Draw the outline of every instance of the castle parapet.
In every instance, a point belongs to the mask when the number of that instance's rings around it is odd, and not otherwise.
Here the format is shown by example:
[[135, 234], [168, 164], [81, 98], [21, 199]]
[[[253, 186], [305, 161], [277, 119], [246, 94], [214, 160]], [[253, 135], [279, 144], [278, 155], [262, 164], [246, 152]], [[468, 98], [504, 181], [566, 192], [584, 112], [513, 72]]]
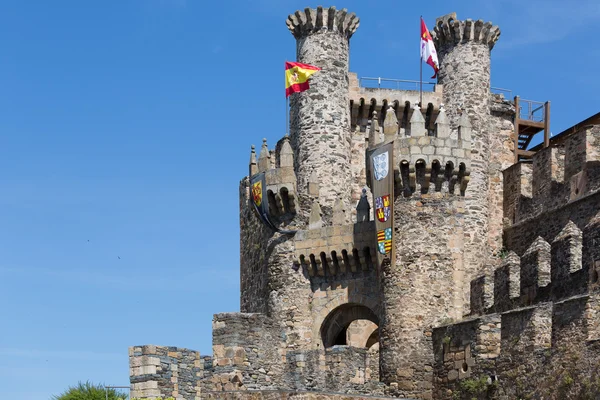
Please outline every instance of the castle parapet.
[[500, 312], [516, 308], [516, 302], [519, 300], [521, 292], [520, 265], [520, 259], [518, 255], [511, 250], [502, 261], [501, 266], [495, 270], [493, 287], [494, 293], [493, 303], [497, 312]]
[[491, 22], [485, 22], [482, 20], [477, 20], [467, 19], [463, 21], [457, 20], [456, 13], [452, 13], [436, 19], [436, 25], [431, 33], [435, 46], [439, 49], [445, 46], [452, 46], [458, 43], [470, 41], [477, 42], [488, 45], [491, 51], [500, 36], [500, 30], [498, 26], [494, 26]]
[[298, 231], [295, 236], [295, 243], [296, 253], [294, 263], [297, 267], [305, 268], [309, 276], [330, 276], [370, 270], [375, 268], [376, 264], [375, 225], [373, 220], [352, 225], [332, 226], [304, 231]]
[[289, 15], [286, 24], [288, 28], [295, 38], [301, 38], [309, 34], [325, 29], [329, 31], [336, 31], [349, 39], [355, 32], [359, 25], [359, 18], [353, 13], [348, 13], [346, 9], [338, 10], [333, 6], [326, 9], [319, 5], [316, 9], [307, 8], [303, 11], [298, 10], [293, 14]]
[[514, 225], [548, 211], [557, 209], [597, 193], [600, 189], [600, 125], [592, 125], [584, 128], [568, 137], [562, 142], [556, 146], [542, 149], [533, 155], [531, 167], [521, 163], [515, 164], [504, 171], [504, 221], [506, 226]]
[[[410, 136], [403, 134], [384, 134], [384, 142], [394, 141], [394, 165], [396, 184], [406, 194], [436, 192], [444, 192], [464, 194], [469, 180], [471, 161], [471, 125], [466, 114], [461, 117], [458, 129], [451, 131], [444, 109], [443, 104], [438, 114], [434, 130], [428, 130], [425, 126], [425, 120], [419, 108], [415, 107], [410, 120]], [[370, 147], [376, 146], [382, 138], [373, 132], [370, 136]]]
[[146, 345], [129, 347], [130, 376], [131, 388], [131, 398], [148, 398], [167, 397], [193, 399], [201, 398], [201, 380], [208, 377], [212, 358], [202, 356], [196, 351], [183, 348], [165, 346]]
[[[587, 260], [587, 268], [584, 269], [584, 260], [583, 243], [591, 243], [595, 238], [586, 238], [585, 232], [596, 235], [594, 230], [599, 225], [592, 221], [583, 231], [571, 221], [568, 222], [549, 244], [544, 238], [538, 236], [520, 257], [511, 251], [506, 254], [492, 276], [481, 276], [471, 282], [471, 315], [478, 315], [494, 312], [503, 312], [544, 302], [560, 300], [597, 290], [598, 276], [595, 263], [591, 260]], [[587, 252], [593, 252], [592, 248]]]
[[[370, 124], [375, 118], [382, 125], [388, 112], [394, 113], [398, 122], [397, 131], [399, 135], [410, 134], [410, 123], [415, 105], [420, 103], [420, 94], [418, 90], [402, 90], [379, 88], [361, 87], [356, 74], [349, 72], [350, 87], [351, 130], [367, 132]], [[435, 128], [434, 123], [440, 110], [440, 106], [443, 102], [443, 85], [436, 84], [433, 91], [422, 92], [422, 106], [424, 114], [426, 128], [432, 132]]]
[[275, 150], [271, 151], [268, 148], [266, 139], [264, 139], [257, 162], [256, 160], [255, 147], [252, 145], [249, 167], [250, 176], [260, 172], [264, 172], [267, 187], [268, 201], [272, 215], [279, 215], [296, 212], [296, 176], [294, 170], [294, 158], [292, 149], [287, 135], [278, 142]]

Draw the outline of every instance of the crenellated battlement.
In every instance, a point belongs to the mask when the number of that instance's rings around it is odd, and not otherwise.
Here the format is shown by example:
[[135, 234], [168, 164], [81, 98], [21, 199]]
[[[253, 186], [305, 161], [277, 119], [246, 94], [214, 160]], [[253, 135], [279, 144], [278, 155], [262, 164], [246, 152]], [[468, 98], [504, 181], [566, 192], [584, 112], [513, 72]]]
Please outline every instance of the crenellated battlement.
[[[397, 128], [400, 135], [410, 134], [410, 122], [414, 108], [421, 100], [419, 90], [402, 90], [364, 87], [360, 86], [357, 75], [349, 72], [349, 90], [351, 117], [351, 129], [354, 131], [367, 132], [374, 114], [382, 126], [387, 112], [391, 112], [390, 107], [392, 108], [398, 122]], [[426, 91], [422, 93], [422, 104], [426, 127], [430, 132], [436, 128], [434, 124], [443, 101], [443, 85], [436, 84], [433, 91]]]
[[277, 143], [275, 150], [269, 150], [266, 139], [263, 139], [263, 143], [259, 155], [258, 162], [256, 157], [255, 146], [252, 144], [249, 166], [249, 171], [250, 177], [257, 173], [264, 172], [266, 181], [268, 198], [271, 214], [276, 216], [288, 213], [296, 213], [296, 176], [294, 170], [294, 155], [289, 141], [289, 137], [286, 136]]
[[[492, 275], [481, 276], [471, 282], [471, 314], [476, 315], [494, 312], [504, 312], [543, 302], [558, 301], [592, 291], [597, 291], [598, 277], [596, 262], [592, 260], [593, 254], [584, 255], [583, 241], [591, 242], [594, 238], [586, 239], [581, 229], [573, 221], [569, 221], [550, 242], [539, 236], [534, 239], [520, 257], [513, 251], [508, 252]], [[589, 232], [597, 223], [593, 222], [586, 228]]]
[[455, 12], [436, 19], [436, 25], [431, 33], [435, 46], [439, 49], [445, 46], [451, 46], [457, 43], [470, 41], [482, 43], [488, 45], [490, 50], [492, 49], [499, 38], [501, 33], [499, 27], [494, 25], [490, 22], [485, 22], [482, 20], [475, 20], [467, 19], [463, 21], [458, 20]]
[[289, 14], [286, 24], [289, 30], [297, 39], [320, 31], [324, 29], [330, 31], [336, 31], [349, 39], [355, 32], [359, 25], [359, 18], [353, 13], [348, 13], [346, 9], [338, 10], [333, 6], [326, 9], [319, 5], [316, 9], [306, 8], [302, 11], [298, 10], [293, 14]]
[[568, 137], [558, 145], [542, 149], [534, 154], [530, 166], [519, 162], [504, 171], [504, 226], [516, 225], [523, 221], [534, 218], [543, 213], [560, 208], [597, 193], [600, 189], [600, 165], [598, 161], [600, 152], [600, 125], [593, 125], [584, 128]]
[[377, 253], [375, 239], [375, 225], [373, 220], [352, 225], [338, 226], [333, 226], [297, 232], [294, 239], [296, 250], [294, 264], [299, 267], [305, 268], [310, 276], [330, 276], [376, 269], [377, 261], [376, 257]]
[[409, 134], [397, 132], [398, 121], [392, 107], [388, 108], [383, 124], [383, 129], [380, 129], [377, 113], [373, 113], [369, 136], [369, 147], [375, 147], [381, 143], [394, 142], [394, 165], [396, 186], [405, 194], [435, 192], [464, 193], [470, 179], [471, 156], [471, 125], [466, 114], [460, 116], [458, 129], [451, 130], [443, 105], [441, 105], [432, 131], [425, 127], [425, 119], [420, 109], [416, 106], [411, 114]]

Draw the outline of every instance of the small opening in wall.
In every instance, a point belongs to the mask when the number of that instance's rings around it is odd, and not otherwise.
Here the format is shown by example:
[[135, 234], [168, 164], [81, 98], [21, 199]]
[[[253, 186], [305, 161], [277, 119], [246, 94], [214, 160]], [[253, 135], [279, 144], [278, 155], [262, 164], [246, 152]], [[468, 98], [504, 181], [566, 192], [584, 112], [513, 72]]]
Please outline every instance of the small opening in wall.
[[283, 212], [286, 213], [291, 212], [291, 210], [289, 198], [289, 193], [287, 188], [281, 188], [280, 191], [280, 195], [282, 200], [283, 208]]
[[575, 194], [578, 195], [579, 193], [579, 188], [575, 188]]
[[599, 278], [599, 274], [598, 270], [593, 270], [592, 275], [592, 283], [598, 283]]
[[465, 362], [464, 361], [462, 365], [461, 369], [462, 367], [462, 372], [465, 373], [468, 371], [469, 367], [467, 363]]
[[422, 193], [427, 193], [429, 185], [425, 181], [425, 179], [426, 165], [424, 160], [418, 160], [415, 165], [416, 173], [416, 180], [418, 189], [420, 189]]
[[334, 345], [347, 345], [347, 328], [344, 328], [338, 335], [335, 340], [334, 343]]

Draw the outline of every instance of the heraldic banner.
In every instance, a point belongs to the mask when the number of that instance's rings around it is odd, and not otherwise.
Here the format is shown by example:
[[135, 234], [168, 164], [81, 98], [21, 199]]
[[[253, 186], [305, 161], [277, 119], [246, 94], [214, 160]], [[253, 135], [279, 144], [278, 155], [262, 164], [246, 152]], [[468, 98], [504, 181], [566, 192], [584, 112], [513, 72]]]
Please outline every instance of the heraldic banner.
[[375, 218], [375, 223], [377, 235], [377, 247], [378, 259], [380, 263], [388, 256], [391, 260], [394, 256], [394, 249], [393, 232], [394, 228], [393, 219], [394, 183], [393, 154], [393, 142], [379, 146], [368, 153], [369, 164], [369, 168], [371, 172], [371, 188], [374, 200]]
[[261, 173], [256, 174], [250, 178], [250, 182], [251, 200], [257, 213], [263, 224], [273, 230], [283, 234], [293, 234], [297, 231], [282, 230], [277, 227], [278, 226], [271, 221], [267, 192], [265, 173], [261, 171]]

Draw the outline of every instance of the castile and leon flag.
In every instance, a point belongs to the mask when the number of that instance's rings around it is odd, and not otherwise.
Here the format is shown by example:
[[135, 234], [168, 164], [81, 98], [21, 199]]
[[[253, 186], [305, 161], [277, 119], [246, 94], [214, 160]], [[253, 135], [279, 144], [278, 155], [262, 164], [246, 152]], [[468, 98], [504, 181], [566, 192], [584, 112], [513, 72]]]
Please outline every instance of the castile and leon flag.
[[439, 68], [439, 64], [436, 50], [431, 36], [428, 30], [422, 17], [421, 18], [421, 29], [420, 50], [421, 60], [424, 61], [434, 69], [434, 74], [431, 78], [436, 78]]
[[311, 75], [320, 70], [320, 68], [315, 66], [296, 62], [289, 62], [285, 61], [285, 77], [286, 97], [290, 96], [293, 93], [302, 92], [310, 88], [308, 80]]

